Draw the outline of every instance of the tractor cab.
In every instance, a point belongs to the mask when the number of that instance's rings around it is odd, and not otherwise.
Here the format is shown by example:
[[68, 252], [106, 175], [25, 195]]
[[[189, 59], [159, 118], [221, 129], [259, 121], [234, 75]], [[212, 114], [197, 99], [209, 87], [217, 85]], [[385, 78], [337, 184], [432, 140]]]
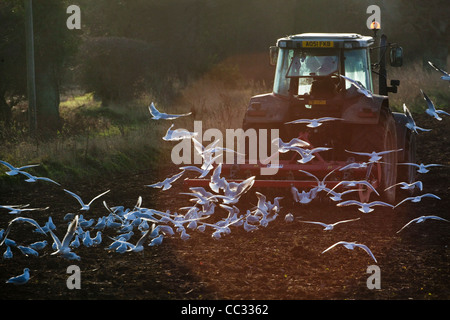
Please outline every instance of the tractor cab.
[[282, 96], [310, 97], [317, 99], [333, 97], [344, 89], [350, 89], [352, 84], [344, 80], [340, 75], [346, 76], [357, 81], [369, 91], [373, 91], [369, 48], [374, 42], [374, 38], [355, 34], [324, 34], [306, 33], [287, 37], [278, 40], [276, 47], [271, 47], [271, 64], [276, 65], [273, 93]]

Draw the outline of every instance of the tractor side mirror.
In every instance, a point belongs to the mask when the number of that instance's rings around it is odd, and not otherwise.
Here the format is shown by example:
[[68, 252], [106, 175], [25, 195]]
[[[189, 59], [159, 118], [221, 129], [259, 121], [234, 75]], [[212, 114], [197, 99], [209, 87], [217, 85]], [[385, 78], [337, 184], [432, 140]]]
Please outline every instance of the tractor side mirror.
[[390, 65], [393, 67], [401, 67], [403, 64], [403, 51], [402, 47], [392, 47], [390, 51]]
[[269, 52], [269, 61], [270, 65], [275, 66], [277, 62], [278, 56], [278, 47], [276, 46], [271, 46]]

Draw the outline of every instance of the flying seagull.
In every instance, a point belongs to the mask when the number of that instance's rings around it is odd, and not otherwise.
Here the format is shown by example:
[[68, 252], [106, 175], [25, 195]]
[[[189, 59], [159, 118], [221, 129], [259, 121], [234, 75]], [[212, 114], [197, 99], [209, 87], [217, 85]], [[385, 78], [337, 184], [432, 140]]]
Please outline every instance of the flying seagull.
[[9, 222], [8, 226], [4, 234], [3, 239], [0, 243], [0, 246], [4, 243], [11, 229], [13, 223], [20, 222], [25, 222], [30, 224], [36, 227], [44, 234], [46, 234], [46, 233], [34, 219], [23, 217], [17, 217]]
[[394, 208], [394, 206], [385, 202], [379, 201], [375, 201], [368, 203], [363, 203], [359, 201], [353, 200], [349, 200], [341, 202], [336, 205], [340, 207], [342, 206], [357, 205], [361, 207], [357, 209], [364, 213], [369, 213], [373, 211], [374, 211], [373, 206], [387, 206], [393, 208]]
[[85, 204], [81, 198], [76, 194], [68, 190], [64, 189], [63, 189], [65, 192], [69, 194], [73, 197], [79, 202], [81, 206], [80, 210], [85, 211], [86, 211], [90, 210], [90, 206], [93, 202], [94, 201], [107, 193], [111, 191], [109, 190], [107, 190], [107, 191], [100, 194], [95, 197], [87, 204]]
[[395, 207], [396, 207], [407, 201], [410, 201], [416, 203], [421, 201], [423, 199], [421, 198], [428, 197], [434, 198], [440, 200], [441, 200], [441, 198], [431, 193], [427, 193], [422, 195], [413, 197], [408, 197], [399, 202]]
[[373, 97], [371, 92], [364, 87], [361, 82], [357, 81], [345, 76], [341, 75], [339, 76], [351, 83], [356, 87], [358, 92], [365, 95], [366, 97], [371, 98]]
[[39, 164], [28, 165], [20, 167], [15, 167], [7, 162], [2, 160], [0, 160], [0, 163], [6, 166], [11, 171], [6, 172], [6, 174], [10, 176], [16, 175], [20, 172], [18, 171], [22, 171], [26, 169], [34, 167], [39, 166]]
[[313, 119], [299, 119], [285, 123], [286, 124], [293, 124], [308, 123], [307, 126], [307, 127], [312, 128], [316, 128], [322, 125], [324, 121], [325, 122], [327, 121], [344, 120], [340, 118], [330, 117], [321, 117], [323, 118]]
[[412, 190], [416, 188], [417, 187], [421, 192], [423, 189], [423, 184], [421, 181], [417, 181], [412, 183], [401, 182], [397, 183], [386, 188], [385, 191], [389, 189], [397, 186], [401, 186], [400, 188], [404, 190]]
[[440, 121], [443, 119], [438, 115], [441, 114], [450, 115], [450, 114], [442, 110], [437, 110], [434, 104], [430, 98], [420, 89], [425, 101], [426, 101], [427, 105], [426, 113], [431, 116]]
[[357, 152], [345, 150], [346, 152], [364, 156], [366, 156], [370, 157], [368, 161], [371, 162], [376, 162], [382, 159], [382, 155], [388, 154], [389, 153], [402, 151], [402, 149], [397, 149], [399, 150], [389, 150], [385, 151], [377, 152], [374, 151], [370, 153], [364, 152]]
[[352, 250], [356, 247], [362, 248], [363, 249], [371, 256], [373, 260], [377, 263], [377, 261], [375, 257], [371, 251], [366, 245], [360, 244], [353, 242], [339, 241], [328, 248], [322, 252], [322, 254], [330, 250], [336, 246], [338, 245], [342, 245], [346, 248], [350, 250]]
[[298, 221], [304, 223], [316, 224], [320, 225], [324, 227], [324, 230], [328, 231], [329, 230], [333, 230], [334, 226], [338, 225], [338, 224], [350, 222], [359, 220], [361, 218], [355, 218], [357, 219], [352, 219], [339, 221], [335, 223], [331, 224], [327, 224], [322, 222], [308, 221]]
[[59, 183], [49, 178], [45, 177], [40, 177], [34, 176], [28, 173], [29, 172], [22, 171], [18, 171], [18, 173], [19, 173], [26, 176], [28, 179], [24, 180], [27, 182], [31, 182], [29, 183], [36, 182], [39, 180], [50, 182], [55, 184], [60, 185]]
[[422, 163], [421, 164], [411, 163], [398, 163], [398, 165], [409, 165], [414, 166], [418, 168], [417, 172], [420, 173], [426, 173], [430, 171], [428, 168], [431, 167], [442, 166], [444, 165], [438, 164], [428, 164], [426, 165]]
[[419, 132], [416, 130], [424, 131], [429, 132], [427, 131], [431, 131], [431, 129], [425, 129], [418, 126], [416, 124], [409, 109], [407, 108], [406, 104], [403, 104], [403, 109], [405, 114], [407, 118], [407, 122], [405, 125], [406, 127], [417, 134]]
[[185, 171], [184, 170], [179, 173], [171, 177], [165, 179], [164, 181], [156, 183], [151, 185], [147, 185], [147, 187], [158, 188], [162, 188], [162, 192], [163, 191], [170, 189], [172, 187], [172, 183], [173, 183], [181, 177]]
[[156, 109], [156, 108], [153, 102], [152, 102], [149, 107], [150, 114], [152, 115], [152, 119], [157, 120], [163, 119], [164, 120], [172, 120], [177, 119], [181, 117], [188, 116], [192, 114], [190, 111], [190, 113], [175, 115], [168, 114], [166, 113], [162, 113]]
[[438, 67], [433, 63], [429, 61], [428, 60], [429, 65], [433, 67], [436, 71], [440, 72], [444, 75], [441, 78], [441, 79], [446, 81], [450, 81], [450, 74], [447, 72]]
[[401, 231], [412, 223], [414, 222], [419, 223], [421, 223], [428, 219], [440, 220], [443, 221], [450, 222], [449, 220], [442, 218], [438, 216], [432, 215], [428, 216], [421, 216], [410, 221], [400, 229], [397, 233], [401, 232]]
[[177, 129], [173, 130], [171, 129], [175, 126], [174, 125], [173, 123], [167, 131], [166, 134], [162, 139], [166, 141], [178, 141], [186, 139], [190, 139], [198, 135], [198, 133], [196, 132], [189, 132], [188, 130], [184, 129]]

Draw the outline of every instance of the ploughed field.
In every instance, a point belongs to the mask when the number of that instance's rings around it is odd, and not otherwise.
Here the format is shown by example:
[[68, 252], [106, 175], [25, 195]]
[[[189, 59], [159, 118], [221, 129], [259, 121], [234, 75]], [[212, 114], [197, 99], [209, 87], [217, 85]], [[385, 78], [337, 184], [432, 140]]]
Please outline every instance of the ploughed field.
[[[179, 233], [165, 237], [161, 245], [149, 247], [146, 242], [144, 251], [120, 253], [105, 250], [117, 234], [115, 230], [105, 230], [102, 243], [94, 247], [80, 247], [73, 250], [81, 257], [81, 261], [70, 261], [51, 254], [51, 238], [33, 232], [34, 228], [27, 224], [15, 224], [8, 237], [23, 245], [46, 239], [50, 244], [39, 252], [39, 257], [27, 257], [13, 247], [14, 258], [0, 260], [0, 299], [9, 299], [258, 299], [280, 300], [289, 299], [450, 299], [450, 222], [431, 220], [411, 225], [397, 233], [410, 220], [423, 215], [436, 215], [450, 220], [450, 167], [437, 167], [417, 178], [425, 183], [423, 193], [428, 192], [438, 195], [442, 200], [427, 198], [418, 203], [407, 202], [396, 208], [375, 207], [375, 211], [365, 214], [358, 211], [356, 206], [336, 207], [334, 203], [315, 202], [305, 205], [292, 203], [289, 192], [277, 190], [260, 190], [270, 201], [275, 196], [286, 196], [281, 202], [282, 209], [277, 219], [253, 232], [247, 232], [241, 227], [230, 227], [231, 232], [216, 240], [211, 237], [211, 227], [204, 232], [189, 230], [190, 239], [182, 240]], [[29, 204], [33, 208], [50, 207], [46, 211], [26, 212], [22, 216], [32, 217], [42, 225], [51, 217], [56, 226], [55, 234], [62, 238], [67, 229], [67, 222], [62, 219], [68, 213], [83, 214], [85, 219], [96, 218], [109, 214], [102, 203], [103, 199], [109, 205], [133, 208], [139, 196], [143, 198], [142, 206], [163, 211], [180, 212], [179, 208], [190, 205], [189, 196], [178, 194], [187, 191], [179, 179], [169, 191], [144, 187], [179, 171], [175, 166], [162, 166], [158, 171], [137, 172], [132, 175], [106, 177], [98, 181], [74, 181], [63, 187], [90, 198], [108, 189], [112, 190], [93, 204], [90, 211], [82, 213], [76, 200], [67, 195], [60, 187], [46, 182], [30, 183], [22, 182], [17, 191], [1, 190], [0, 204]], [[414, 118], [421, 127], [434, 129], [418, 135], [418, 162], [450, 165], [450, 118], [446, 117], [440, 123], [424, 114]], [[377, 264], [361, 247], [351, 250], [338, 246], [322, 254], [323, 251], [338, 241], [353, 241], [367, 245], [377, 259]], [[78, 265], [81, 271], [81, 289], [69, 290], [66, 283], [70, 275], [66, 272], [69, 265]], [[369, 289], [366, 283], [371, 274], [366, 271], [370, 265], [378, 265], [380, 273], [380, 289]], [[301, 223], [300, 220], [331, 222], [355, 218], [360, 220], [338, 225], [332, 230], [326, 231], [319, 225]], [[30, 269], [31, 278], [27, 284], [20, 286], [4, 283], [10, 277], [21, 274], [25, 267]], [[257, 203], [253, 189], [237, 205], [242, 214]], [[8, 222], [15, 217], [3, 209], [0, 213], [0, 228], [6, 229]], [[285, 222], [284, 216], [291, 212], [296, 219], [292, 222]], [[217, 209], [217, 218], [226, 217], [226, 211]], [[141, 235], [137, 233], [129, 240], [135, 243]], [[4, 244], [0, 249], [2, 255], [6, 249]], [[398, 201], [407, 196], [400, 195]]]

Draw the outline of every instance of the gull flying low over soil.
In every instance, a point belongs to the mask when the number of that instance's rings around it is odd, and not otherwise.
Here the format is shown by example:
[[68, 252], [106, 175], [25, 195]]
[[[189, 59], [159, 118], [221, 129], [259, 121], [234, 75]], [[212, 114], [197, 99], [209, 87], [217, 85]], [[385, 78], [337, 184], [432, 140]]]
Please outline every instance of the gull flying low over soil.
[[166, 120], [174, 120], [179, 118], [182, 117], [191, 115], [192, 113], [181, 114], [175, 115], [177, 114], [171, 114], [163, 113], [157, 110], [153, 102], [152, 102], [149, 107], [149, 110], [153, 120], [161, 120], [159, 119]]
[[324, 122], [329, 121], [344, 120], [340, 118], [330, 117], [321, 117], [323, 118], [313, 119], [299, 119], [285, 123], [286, 124], [295, 124], [308, 123], [307, 126], [307, 127], [312, 128], [316, 128], [322, 125], [323, 123]]
[[328, 248], [322, 252], [322, 254], [326, 252], [339, 245], [343, 245], [346, 248], [350, 250], [352, 250], [356, 247], [358, 247], [364, 249], [375, 262], [377, 263], [377, 261], [375, 257], [371, 251], [366, 245], [360, 244], [353, 242], [339, 241]]
[[0, 160], [0, 163], [6, 166], [11, 171], [6, 172], [7, 175], [11, 176], [19, 174], [19, 171], [22, 171], [26, 169], [39, 166], [39, 164], [28, 165], [20, 167], [15, 167], [7, 162], [2, 160]]
[[406, 127], [417, 134], [418, 134], [418, 130], [422, 131], [426, 131], [427, 132], [432, 130], [430, 129], [425, 129], [420, 127], [416, 125], [415, 120], [414, 120], [410, 111], [407, 107], [406, 104], [403, 104], [403, 109], [405, 114], [407, 118], [407, 122], [405, 125]]
[[361, 218], [355, 218], [357, 219], [352, 219], [339, 221], [335, 223], [331, 224], [327, 224], [322, 222], [308, 221], [298, 221], [304, 223], [317, 224], [323, 226], [324, 228], [323, 230], [329, 231], [327, 230], [333, 230], [334, 227], [339, 224], [344, 223], [355, 221], [359, 220]]
[[369, 163], [372, 162], [376, 162], [382, 159], [382, 155], [388, 154], [389, 153], [402, 151], [402, 149], [398, 149], [396, 150], [389, 150], [385, 151], [377, 152], [374, 151], [370, 153], [364, 152], [357, 152], [345, 150], [346, 152], [350, 153], [369, 157]]
[[198, 135], [198, 133], [196, 132], [189, 132], [188, 130], [184, 129], [177, 129], [173, 130], [171, 129], [175, 126], [174, 125], [173, 123], [167, 131], [166, 134], [162, 139], [166, 141], [178, 141], [186, 139], [190, 139]]
[[342, 206], [357, 205], [361, 207], [357, 209], [364, 213], [369, 213], [373, 211], [374, 211], [373, 206], [387, 206], [393, 208], [394, 208], [394, 206], [388, 203], [381, 201], [375, 201], [368, 203], [363, 203], [359, 201], [355, 200], [349, 200], [341, 202], [336, 205], [340, 207]]
[[450, 115], [450, 114], [442, 110], [437, 110], [432, 100], [420, 89], [425, 101], [426, 101], [427, 105], [426, 113], [431, 116], [440, 121], [443, 119], [438, 115], [441, 114]]
[[34, 226], [40, 231], [44, 234], [46, 234], [46, 233], [34, 219], [23, 217], [17, 217], [9, 222], [8, 226], [3, 236], [3, 240], [0, 243], [0, 247], [5, 242], [13, 224], [19, 222], [23, 223], [24, 222], [28, 223]]
[[440, 200], [441, 200], [441, 198], [435, 195], [430, 193], [427, 193], [422, 195], [413, 197], [408, 197], [399, 202], [395, 207], [396, 207], [407, 201], [410, 201], [416, 203], [421, 201], [423, 199], [421, 198], [428, 197], [434, 198]]
[[371, 189], [373, 191], [379, 196], [380, 195], [378, 192], [369, 181], [365, 180], [353, 180], [349, 181], [346, 180], [342, 181], [341, 181], [334, 186], [328, 193], [335, 190], [337, 188], [342, 185], [346, 187], [356, 187], [360, 185], [364, 185]]
[[421, 192], [423, 189], [423, 184], [421, 181], [417, 181], [412, 183], [400, 182], [386, 188], [385, 191], [392, 188], [397, 186], [401, 186], [400, 188], [404, 190], [412, 190], [416, 188], [417, 187]]
[[440, 164], [428, 164], [426, 165], [422, 163], [421, 164], [411, 163], [398, 163], [398, 165], [409, 165], [414, 166], [418, 168], [417, 172], [420, 173], [425, 173], [429, 172], [428, 168], [431, 167], [444, 166]]
[[29, 204], [25, 205], [9, 205], [11, 206], [5, 205], [0, 205], [0, 209], [1, 208], [9, 210], [9, 214], [21, 214], [22, 212], [29, 211], [44, 211], [48, 209], [49, 209], [49, 207], [43, 208], [28, 208], [29, 206]]
[[450, 81], [450, 74], [447, 72], [438, 67], [433, 63], [429, 61], [428, 60], [429, 65], [435, 69], [437, 71], [442, 73], [444, 75], [441, 78], [441, 79], [446, 81]]
[[151, 185], [147, 185], [147, 187], [158, 188], [162, 188], [162, 192], [171, 188], [173, 183], [177, 180], [183, 175], [185, 171], [184, 170], [179, 173], [171, 177], [165, 179], [164, 181], [156, 183]]
[[45, 177], [39, 177], [32, 175], [27, 172], [23, 171], [18, 171], [18, 173], [19, 173], [26, 176], [28, 179], [24, 180], [27, 182], [31, 182], [29, 183], [36, 182], [39, 180], [45, 181], [53, 183], [57, 185], [61, 185], [59, 183], [49, 178]]
[[445, 221], [446, 222], [450, 222], [449, 220], [442, 218], [438, 216], [432, 215], [428, 215], [430, 216], [421, 216], [417, 218], [413, 219], [410, 221], [400, 229], [397, 233], [401, 232], [402, 230], [414, 222], [419, 223], [425, 222], [424, 221], [429, 219]]
[[64, 189], [63, 189], [65, 192], [69, 194], [73, 197], [79, 202], [81, 206], [80, 210], [85, 211], [91, 210], [90, 209], [90, 205], [97, 199], [109, 192], [111, 191], [109, 190], [108, 190], [100, 194], [95, 197], [87, 204], [84, 203], [80, 196], [68, 190]]

